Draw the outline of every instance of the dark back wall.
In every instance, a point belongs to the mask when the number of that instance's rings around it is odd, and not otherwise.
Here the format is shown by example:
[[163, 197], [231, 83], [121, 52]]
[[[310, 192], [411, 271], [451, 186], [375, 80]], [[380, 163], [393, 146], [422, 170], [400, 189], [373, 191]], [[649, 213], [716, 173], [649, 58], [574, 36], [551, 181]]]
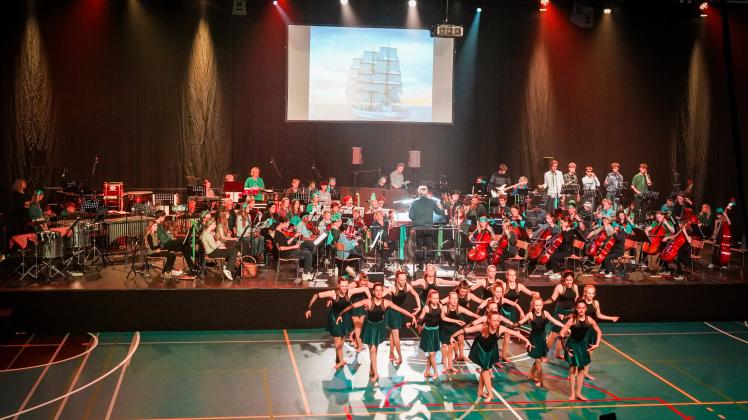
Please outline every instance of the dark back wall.
[[[640, 161], [648, 161], [657, 190], [669, 191], [674, 171], [696, 180], [696, 195], [722, 207], [727, 197], [736, 194], [736, 162], [747, 158], [735, 156], [731, 142], [720, 11], [713, 6], [705, 19], [677, 17], [673, 7], [625, 7], [608, 16], [597, 15], [595, 29], [582, 29], [571, 24], [565, 1], [554, 1], [546, 14], [537, 11], [536, 1], [452, 2], [449, 22], [472, 25], [477, 4], [483, 6], [474, 56], [463, 39], [456, 42], [454, 125], [331, 123], [286, 123], [285, 118], [285, 22], [269, 1], [247, 1], [247, 16], [232, 16], [232, 1], [42, 0], [31, 2], [16, 0], [4, 2], [0, 56], [0, 131], [6, 163], [0, 170], [0, 185], [9, 185], [16, 176], [38, 177], [47, 185], [67, 167], [76, 177], [89, 178], [95, 155], [101, 158], [91, 183], [98, 185], [105, 180], [120, 180], [132, 187], [183, 186], [185, 174], [217, 179], [229, 170], [245, 175], [251, 165], [261, 166], [266, 181], [278, 187], [294, 176], [311, 178], [313, 161], [324, 176], [335, 175], [345, 184], [351, 182], [350, 146], [363, 146], [367, 168], [381, 168], [387, 172], [412, 149], [422, 150], [422, 173], [446, 174], [454, 187], [465, 190], [475, 175], [492, 173], [499, 162], [507, 162], [513, 175], [527, 174], [533, 184], [541, 182], [542, 156], [557, 156], [563, 168], [570, 159], [582, 167], [590, 163], [603, 178], [611, 161], [621, 161], [624, 175], [629, 181]], [[743, 116], [748, 108], [748, 83], [741, 75], [748, 74], [748, 6], [733, 5], [731, 15], [738, 103]], [[351, 1], [358, 24], [369, 26], [403, 26], [408, 6], [401, 0]], [[279, 1], [292, 23], [342, 24], [338, 1]], [[437, 1], [420, 0], [418, 8], [424, 27], [441, 20], [443, 10]], [[284, 179], [275, 176], [267, 161], [274, 155]], [[748, 136], [748, 119], [741, 118], [741, 132]]]

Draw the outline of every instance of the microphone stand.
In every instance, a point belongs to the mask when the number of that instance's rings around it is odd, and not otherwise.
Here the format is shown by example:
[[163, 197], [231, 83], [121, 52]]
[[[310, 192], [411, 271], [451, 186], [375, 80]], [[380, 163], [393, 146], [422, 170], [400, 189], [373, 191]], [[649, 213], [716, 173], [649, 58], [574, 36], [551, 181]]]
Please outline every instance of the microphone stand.
[[316, 166], [316, 162], [314, 160], [313, 162], [312, 169], [315, 173], [317, 177], [318, 180], [322, 180], [323, 179], [321, 174]]
[[279, 170], [273, 157], [271, 156], [270, 164], [272, 165], [276, 172], [278, 176], [279, 180], [282, 180], [282, 176], [280, 171]]

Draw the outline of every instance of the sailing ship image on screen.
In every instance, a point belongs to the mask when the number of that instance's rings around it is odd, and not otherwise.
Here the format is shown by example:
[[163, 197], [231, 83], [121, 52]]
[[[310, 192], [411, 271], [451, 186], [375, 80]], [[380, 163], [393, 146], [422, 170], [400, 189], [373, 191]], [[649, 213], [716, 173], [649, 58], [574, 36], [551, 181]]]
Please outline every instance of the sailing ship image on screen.
[[351, 106], [354, 118], [364, 120], [400, 120], [408, 117], [410, 113], [407, 109], [401, 106], [400, 96], [403, 91], [402, 76], [396, 47], [380, 47], [378, 51], [364, 51], [361, 57], [354, 58], [350, 68], [346, 90], [346, 100]]

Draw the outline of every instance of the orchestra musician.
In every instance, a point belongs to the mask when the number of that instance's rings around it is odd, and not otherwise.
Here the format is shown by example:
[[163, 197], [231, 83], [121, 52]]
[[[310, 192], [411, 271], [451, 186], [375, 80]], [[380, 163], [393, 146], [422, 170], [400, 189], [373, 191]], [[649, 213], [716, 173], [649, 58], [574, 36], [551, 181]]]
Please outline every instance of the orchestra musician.
[[606, 177], [604, 181], [604, 185], [606, 188], [606, 198], [613, 203], [618, 204], [618, 198], [619, 194], [622, 190], [623, 186], [623, 177], [620, 173], [620, 165], [617, 161], [610, 164], [611, 168], [611, 171]]
[[144, 242], [147, 255], [151, 257], [164, 257], [165, 260], [162, 271], [162, 276], [172, 276], [177, 277], [183, 274], [182, 271], [174, 269], [174, 263], [176, 259], [176, 253], [166, 249], [160, 242], [156, 231], [159, 229], [159, 224], [156, 220], [152, 220], [148, 224], [144, 234]]
[[[682, 246], [678, 250], [677, 255], [673, 262], [675, 264], [676, 268], [673, 274], [673, 280], [684, 280], [684, 275], [683, 266], [690, 264], [691, 260], [690, 256], [691, 254], [691, 237], [692, 233], [691, 228], [691, 220], [684, 218], [678, 222], [678, 229], [676, 233], [667, 236], [664, 240], [666, 242], [673, 240], [681, 233], [684, 235], [685, 241]], [[664, 263], [667, 269], [669, 265], [668, 263]], [[719, 254], [715, 251], [714, 255], [715, 257]]]
[[300, 216], [305, 213], [303, 204], [302, 204], [301, 200], [297, 199], [296, 199], [291, 202], [291, 211], [292, 215], [296, 216]]
[[280, 216], [288, 218], [292, 217], [293, 213], [293, 211], [291, 207], [290, 199], [287, 197], [283, 197], [281, 200], [280, 204], [277, 211]]
[[573, 228], [578, 230], [583, 233], [587, 230], [587, 226], [580, 214], [577, 211], [577, 205], [575, 200], [569, 200], [566, 206], [566, 210], [567, 216], [572, 224]]
[[719, 246], [722, 240], [722, 235], [723, 231], [722, 226], [725, 223], [731, 226], [731, 221], [726, 212], [720, 207], [715, 210], [716, 216], [714, 224], [714, 229], [710, 236], [714, 244], [714, 251], [712, 256], [712, 260], [708, 266], [710, 269], [720, 266], [719, 262], [720, 250]]
[[303, 248], [298, 239], [302, 236], [300, 232], [289, 236], [286, 234], [289, 230], [289, 219], [284, 217], [279, 217], [278, 224], [273, 239], [279, 253], [279, 258], [298, 258], [299, 262], [303, 269], [302, 279], [307, 281], [313, 279], [312, 266], [312, 253], [307, 249]]
[[[660, 240], [664, 240], [665, 236], [674, 234], [675, 230], [674, 226], [669, 222], [665, 216], [661, 211], [657, 211], [651, 224], [645, 228], [645, 232], [650, 239], [656, 239], [653, 235], [652, 231], [657, 227], [662, 226], [665, 230], [665, 232]], [[657, 258], [658, 254], [650, 255], [647, 257]], [[643, 265], [649, 267], [649, 261], [645, 261]]]
[[547, 189], [547, 201], [546, 208], [548, 211], [552, 211], [559, 207], [559, 201], [562, 187], [564, 183], [564, 177], [562, 173], [557, 170], [558, 166], [558, 161], [554, 159], [550, 162], [548, 171], [544, 175], [544, 183], [538, 186], [542, 189]]
[[575, 237], [570, 220], [567, 217], [563, 216], [558, 218], [558, 222], [561, 230], [560, 235], [562, 235], [562, 243], [555, 252], [551, 255], [548, 266], [549, 272], [545, 273], [552, 279], [561, 279], [561, 274], [556, 272], [562, 271], [565, 262], [565, 258], [571, 256], [573, 249], [573, 242]]
[[330, 191], [328, 190], [328, 186], [327, 182], [323, 181], [320, 184], [319, 189], [317, 193], [319, 197], [319, 201], [324, 207], [329, 206], [332, 201], [332, 197]]
[[233, 232], [229, 225], [229, 214], [233, 212], [233, 210], [221, 209], [218, 214], [219, 215], [216, 229], [215, 238], [219, 241], [225, 243], [227, 247], [235, 247], [237, 240], [233, 233]]
[[354, 226], [350, 224], [347, 224], [343, 226], [337, 241], [338, 244], [342, 244], [342, 249], [336, 249], [336, 256], [341, 259], [356, 258], [360, 260], [364, 259], [363, 253], [361, 251], [359, 245], [361, 238], [356, 232]]
[[[19, 178], [14, 181], [10, 195], [8, 206], [7, 231], [7, 237], [11, 238], [16, 235], [26, 232], [28, 228], [27, 223], [29, 214], [28, 209], [31, 203], [29, 195], [26, 193], [27, 183], [24, 179]], [[1, 249], [3, 249], [9, 245], [5, 243]]]
[[498, 246], [500, 246], [502, 239], [506, 238], [507, 243], [506, 247], [500, 256], [499, 262], [500, 266], [503, 271], [507, 271], [506, 262], [507, 260], [512, 258], [517, 255], [517, 249], [516, 245], [517, 241], [517, 236], [515, 230], [513, 229], [512, 222], [508, 219], [503, 219], [502, 224], [502, 232], [498, 240]]
[[333, 200], [339, 200], [340, 198], [340, 192], [338, 188], [336, 186], [336, 178], [332, 177], [331, 176], [328, 180], [328, 190], [330, 193], [332, 201]]
[[402, 189], [407, 188], [408, 181], [405, 180], [404, 172], [405, 164], [400, 161], [396, 166], [395, 170], [392, 171], [389, 176], [390, 185], [390, 189]]
[[342, 198], [342, 204], [340, 208], [340, 212], [347, 215], [352, 214], [354, 206], [352, 196], [348, 195]]
[[300, 182], [301, 182], [299, 178], [293, 178], [291, 181], [291, 186], [284, 191], [284, 197], [291, 199], [300, 199], [303, 195], [303, 191], [300, 186]]
[[[428, 197], [428, 188], [422, 184], [417, 190], [419, 197], [411, 203], [409, 214], [415, 233], [416, 258], [418, 261], [419, 267], [423, 267], [424, 259], [428, 259], [431, 251], [433, 248], [434, 233], [432, 229], [433, 225], [433, 216], [436, 214], [444, 216], [444, 212], [441, 203]], [[422, 250], [425, 246], [426, 252], [417, 252]]]
[[322, 217], [318, 224], [318, 228], [320, 232], [330, 231], [331, 229], [333, 220], [332, 219], [332, 213], [328, 210], [326, 210], [322, 212]]
[[306, 208], [306, 212], [313, 216], [314, 215], [318, 215], [322, 214], [323, 206], [320, 200], [319, 193], [315, 191], [312, 193], [310, 202], [308, 203]]
[[470, 220], [475, 224], [479, 218], [485, 216], [487, 213], [486, 209], [480, 201], [480, 197], [473, 195], [470, 199], [470, 203], [469, 207], [465, 210], [466, 217]]
[[250, 175], [245, 181], [244, 185], [244, 189], [248, 191], [250, 195], [254, 195], [255, 200], [260, 201], [264, 199], [263, 191], [265, 188], [264, 180], [260, 176], [260, 168], [255, 166], [250, 169]]
[[596, 206], [597, 192], [600, 186], [600, 181], [596, 176], [591, 166], [587, 166], [585, 169], [585, 176], [581, 179], [582, 185], [583, 196], [585, 197], [585, 201], [588, 201], [592, 203], [593, 210]]
[[47, 218], [42, 208], [42, 201], [44, 198], [44, 191], [40, 189], [36, 189], [31, 197], [31, 200], [28, 206], [28, 213], [32, 224], [36, 232], [48, 231]]
[[508, 167], [505, 163], [501, 163], [498, 167], [498, 171], [490, 176], [488, 184], [489, 188], [493, 190], [497, 190], [502, 187], [512, 186], [511, 176], [508, 173]]
[[216, 198], [216, 195], [211, 186], [211, 181], [208, 179], [204, 179], [203, 184], [204, 191], [206, 199], [207, 198]]
[[686, 208], [690, 208], [693, 206], [693, 202], [688, 198], [682, 192], [676, 193], [676, 197], [672, 207], [672, 217], [676, 220], [680, 220], [683, 216], [684, 212]]
[[495, 210], [495, 214], [497, 214], [499, 219], [500, 218], [508, 217], [511, 211], [510, 208], [507, 204], [507, 194], [500, 194], [498, 198], [498, 204]]
[[651, 178], [648, 173], [648, 165], [645, 163], [640, 163], [639, 168], [639, 172], [633, 178], [631, 184], [631, 188], [635, 195], [633, 202], [635, 211], [639, 212], [641, 208], [642, 196], [643, 193], [648, 191], [652, 184]]
[[711, 211], [711, 206], [707, 203], [703, 203], [701, 208], [701, 212], [697, 215], [699, 222], [699, 226], [705, 234], [711, 235], [715, 229], [713, 227], [715, 218]]
[[155, 233], [159, 249], [174, 252], [183, 252], [184, 258], [188, 266], [191, 271], [197, 271], [197, 268], [191, 257], [191, 244], [181, 239], [176, 239], [172, 233], [165, 229], [164, 224], [166, 217], [164, 210], [157, 210], [154, 215], [154, 221], [156, 225], [156, 229]]
[[[257, 256], [263, 251], [262, 243], [262, 239], [259, 231], [250, 232], [252, 226], [260, 221], [262, 214], [254, 208], [254, 200], [252, 197], [251, 205], [248, 203], [243, 204], [240, 212], [236, 220], [236, 235], [240, 242], [242, 254]], [[249, 249], [245, 252], [244, 245], [248, 245]]]
[[529, 199], [528, 190], [529, 179], [525, 176], [520, 176], [516, 185], [512, 190], [511, 194], [513, 195], [514, 199], [514, 205], [520, 206], [525, 204], [523, 200]]
[[313, 194], [315, 194], [318, 190], [316, 186], [316, 181], [314, 180], [310, 180], [305, 190], [304, 189], [304, 194], [307, 202], [311, 202]]
[[374, 186], [374, 188], [387, 188], [387, 177], [383, 176], [380, 176]]
[[373, 215], [373, 220], [368, 230], [369, 238], [373, 241], [381, 230], [382, 234], [375, 248], [375, 252], [376, 252], [380, 261], [380, 267], [384, 267], [386, 264], [390, 254], [393, 248], [390, 244], [388, 232], [389, 232], [389, 221], [385, 220], [383, 212], [375, 212]]
[[[563, 175], [564, 182], [564, 186], [573, 185], [578, 186], [580, 185], [578, 176], [576, 172], [576, 165], [574, 162], [570, 162], [567, 167], [568, 172]], [[572, 198], [576, 200], [580, 199], [578, 194], [564, 197], [565, 200]]]

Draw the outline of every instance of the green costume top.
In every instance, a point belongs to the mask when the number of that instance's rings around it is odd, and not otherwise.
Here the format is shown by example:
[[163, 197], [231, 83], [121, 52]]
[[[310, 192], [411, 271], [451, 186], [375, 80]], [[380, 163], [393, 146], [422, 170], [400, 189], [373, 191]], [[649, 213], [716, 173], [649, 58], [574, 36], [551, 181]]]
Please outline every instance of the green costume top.
[[[250, 189], [256, 187], [261, 190], [265, 189], [264, 181], [260, 176], [256, 179], [252, 178], [253, 177], [249, 177], [245, 180], [244, 187], [246, 189]], [[262, 200], [263, 196], [261, 191], [254, 196], [255, 200]]]
[[648, 191], [648, 187], [647, 183], [646, 176], [641, 174], [642, 173], [637, 173], [633, 178], [631, 184], [631, 186], [641, 193]]

